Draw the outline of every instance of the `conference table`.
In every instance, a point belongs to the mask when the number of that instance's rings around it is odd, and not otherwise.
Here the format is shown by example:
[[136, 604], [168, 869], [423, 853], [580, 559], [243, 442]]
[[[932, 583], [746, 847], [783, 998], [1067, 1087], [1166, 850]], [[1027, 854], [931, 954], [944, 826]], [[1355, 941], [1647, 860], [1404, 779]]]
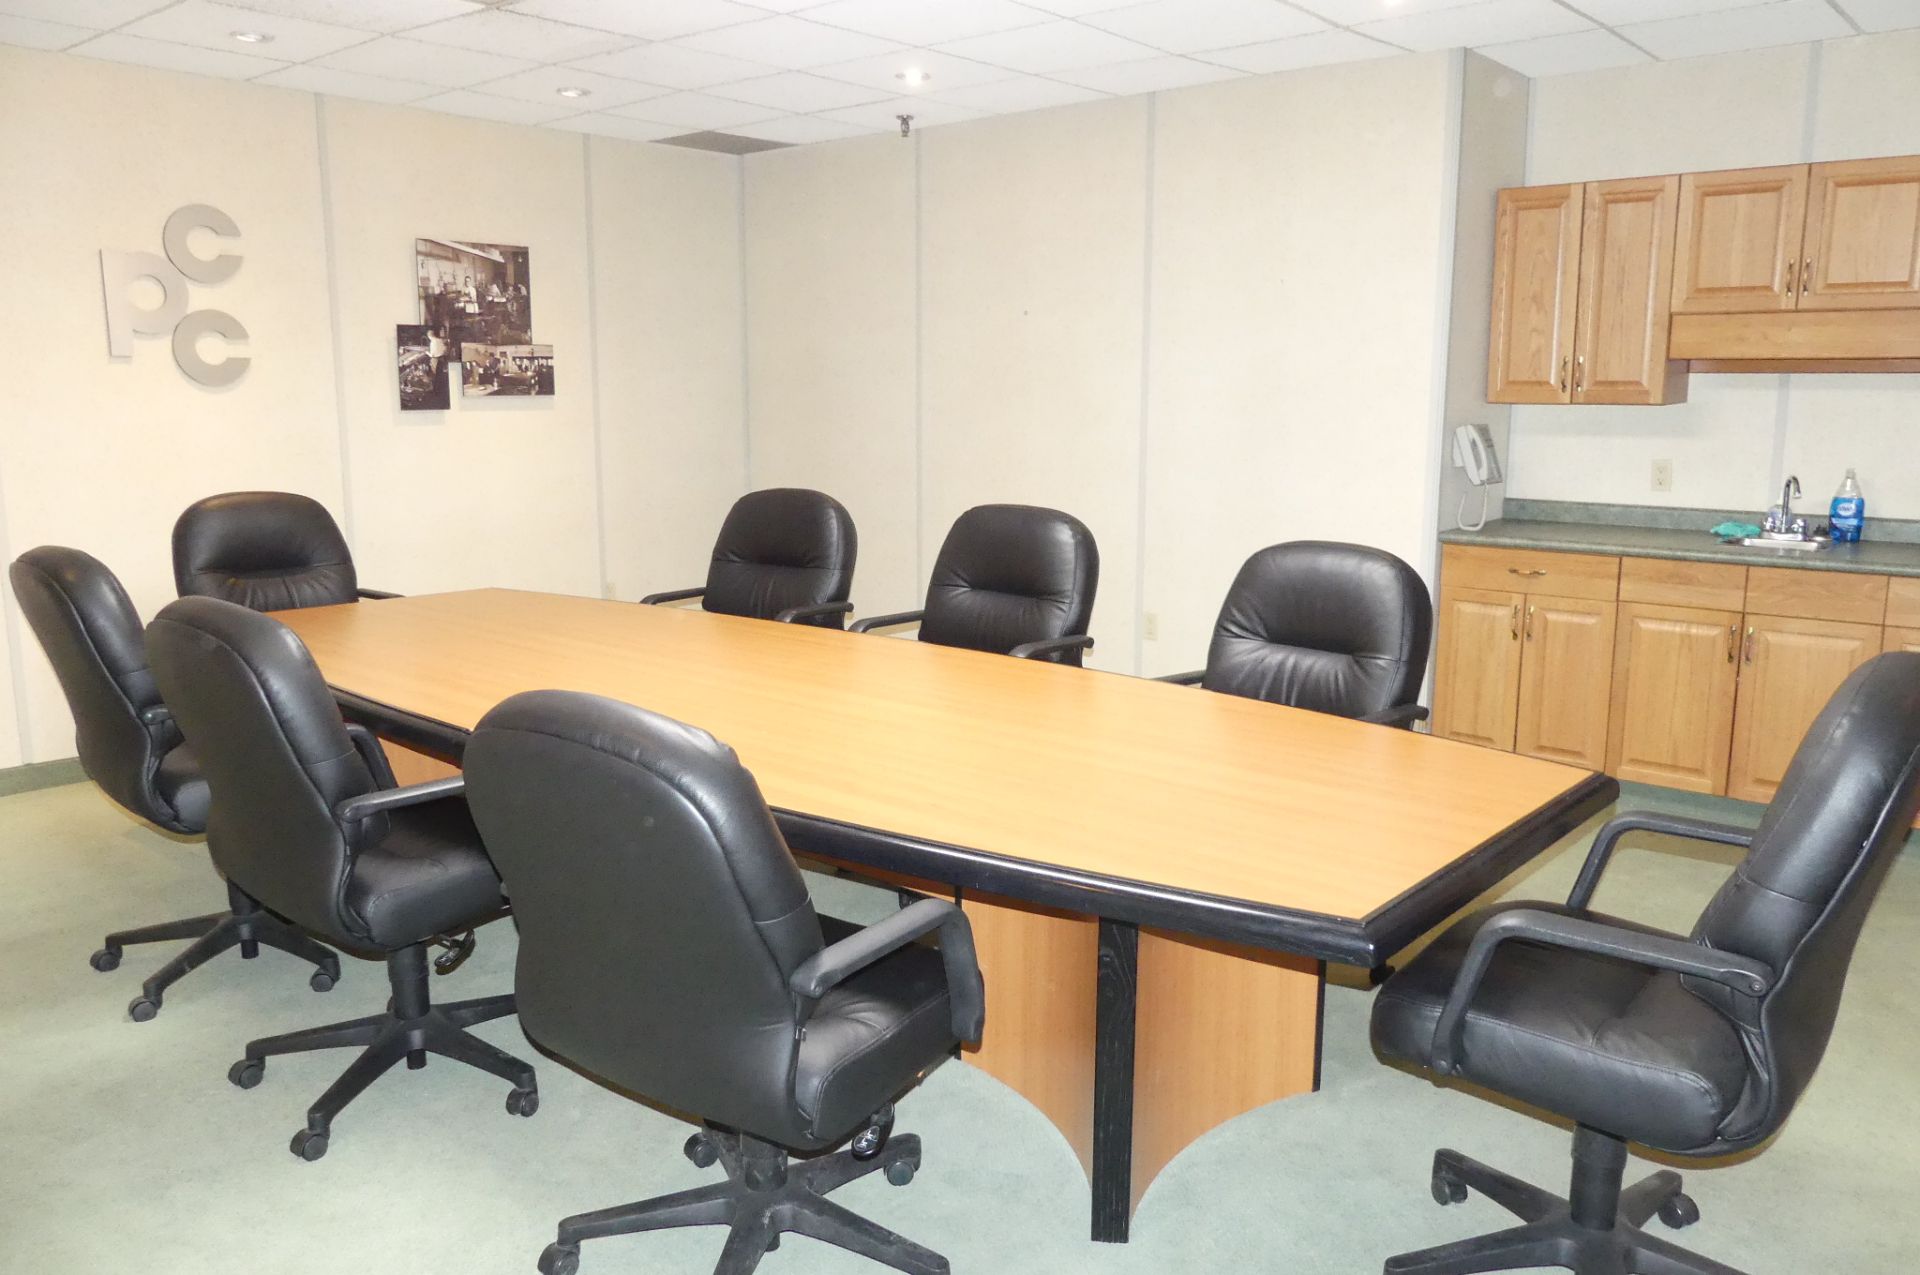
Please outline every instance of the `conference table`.
[[485, 588], [277, 613], [305, 642], [346, 713], [388, 740], [398, 759], [456, 766], [471, 729], [494, 704], [523, 689], [562, 688], [608, 695], [702, 727], [733, 747], [756, 778], [795, 852], [959, 901], [971, 918], [988, 993], [987, 1031], [967, 1059], [1018, 1092], [1057, 1126], [1090, 1176], [1092, 1238], [1124, 1242], [1138, 1198], [1175, 1153], [1242, 1111], [1317, 1089], [1327, 961], [1374, 968], [1616, 799], [1614, 780], [1572, 767], [1170, 683], [899, 639], [596, 599]]

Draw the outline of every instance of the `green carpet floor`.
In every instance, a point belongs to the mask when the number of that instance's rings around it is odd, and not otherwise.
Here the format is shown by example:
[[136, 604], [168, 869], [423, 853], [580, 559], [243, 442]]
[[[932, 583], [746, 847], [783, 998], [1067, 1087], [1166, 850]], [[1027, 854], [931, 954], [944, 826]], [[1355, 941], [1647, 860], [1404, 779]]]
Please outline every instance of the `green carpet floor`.
[[[224, 1075], [248, 1038], [379, 1011], [387, 994], [381, 965], [349, 959], [337, 990], [312, 994], [304, 965], [271, 950], [249, 963], [229, 954], [175, 987], [157, 1021], [131, 1024], [123, 1006], [174, 945], [129, 949], [119, 972], [95, 974], [85, 960], [106, 931], [219, 908], [224, 896], [199, 844], [169, 839], [124, 816], [86, 784], [0, 797], [0, 1271], [22, 1275], [190, 1272], [218, 1275], [527, 1275], [559, 1216], [710, 1181], [677, 1152], [687, 1128], [532, 1053], [511, 1018], [479, 1029], [488, 1039], [537, 1061], [543, 1103], [531, 1121], [504, 1113], [505, 1084], [447, 1062], [389, 1074], [335, 1123], [330, 1153], [319, 1163], [297, 1162], [285, 1148], [307, 1105], [347, 1062], [342, 1051], [273, 1060], [259, 1089], [241, 1092]], [[870, 1177], [834, 1197], [950, 1257], [955, 1271], [993, 1275], [1176, 1272], [1373, 1275], [1386, 1255], [1507, 1225], [1504, 1213], [1479, 1198], [1443, 1211], [1426, 1194], [1429, 1156], [1442, 1143], [1561, 1190], [1567, 1169], [1567, 1133], [1544, 1119], [1378, 1064], [1365, 1043], [1369, 993], [1350, 977], [1328, 991], [1323, 1091], [1246, 1114], [1193, 1144], [1158, 1179], [1139, 1208], [1129, 1246], [1088, 1244], [1086, 1180], [1062, 1138], [1017, 1096], [963, 1063], [944, 1066], [901, 1105], [900, 1128], [924, 1137], [925, 1169], [906, 1190]], [[1910, 848], [1891, 876], [1863, 936], [1831, 1049], [1812, 1089], [1775, 1143], [1732, 1164], [1682, 1167], [1705, 1218], [1679, 1239], [1753, 1275], [1895, 1275], [1920, 1269], [1920, 1015], [1912, 996], [1920, 947], [1920, 859]], [[1622, 852], [1600, 893], [1601, 908], [1683, 930], [1725, 874], [1731, 853], [1670, 843]], [[709, 1228], [591, 1242], [582, 1275], [710, 1271], [722, 1234]], [[509, 991], [515, 935], [495, 924], [468, 965], [432, 986], [444, 1001]], [[770, 1275], [849, 1275], [881, 1269], [809, 1240], [790, 1236], [759, 1268]], [[1592, 830], [1590, 826], [1500, 892], [1563, 897]], [[843, 882], [815, 879], [823, 910], [870, 916], [889, 899]], [[1633, 790], [1629, 803], [1701, 812], [1702, 803]], [[1712, 813], [1753, 816], [1752, 808], [1717, 802]]]

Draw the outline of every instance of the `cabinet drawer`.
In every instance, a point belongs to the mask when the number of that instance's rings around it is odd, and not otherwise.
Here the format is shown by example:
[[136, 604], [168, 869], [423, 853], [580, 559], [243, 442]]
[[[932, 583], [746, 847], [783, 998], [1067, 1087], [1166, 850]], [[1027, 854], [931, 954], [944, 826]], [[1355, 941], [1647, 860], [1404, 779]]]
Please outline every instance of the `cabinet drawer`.
[[1744, 609], [1747, 584], [1747, 567], [1734, 565], [1629, 557], [1621, 561], [1619, 597], [1622, 602], [1701, 608], [1738, 612]]
[[1534, 550], [1450, 545], [1444, 548], [1442, 568], [1443, 587], [1515, 591], [1582, 599], [1612, 601], [1616, 598], [1621, 561], [1619, 557]]
[[1884, 622], [1888, 627], [1905, 628], [1920, 628], [1920, 578], [1896, 577], [1889, 580], [1887, 606]]
[[1755, 567], [1748, 571], [1745, 609], [1749, 614], [1870, 624], [1883, 624], [1888, 606], [1888, 577], [1804, 569]]

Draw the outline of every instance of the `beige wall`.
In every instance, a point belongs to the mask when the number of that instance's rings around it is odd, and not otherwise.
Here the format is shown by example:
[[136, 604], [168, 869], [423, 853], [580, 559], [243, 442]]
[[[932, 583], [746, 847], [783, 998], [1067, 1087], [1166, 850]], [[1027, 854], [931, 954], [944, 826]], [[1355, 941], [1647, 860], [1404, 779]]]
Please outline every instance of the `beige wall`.
[[[500, 584], [598, 595], [608, 580], [628, 596], [692, 581], [721, 513], [742, 488], [737, 160], [655, 148], [12, 49], [0, 49], [0, 170], [17, 177], [0, 207], [0, 234], [14, 249], [1, 299], [9, 343], [23, 349], [0, 423], [0, 552], [54, 541], [88, 549], [121, 575], [143, 616], [172, 598], [168, 532], [180, 509], [202, 493], [254, 487], [302, 490], [326, 503], [346, 527], [366, 584], [411, 592]], [[393, 326], [415, 320], [413, 241], [419, 234], [524, 243], [532, 249], [535, 339], [555, 346], [558, 395], [548, 400], [455, 401], [449, 413], [400, 413], [395, 385]], [[98, 249], [157, 250], [165, 216], [190, 202], [214, 203], [240, 224], [244, 265], [228, 284], [195, 289], [195, 304], [227, 308], [250, 329], [251, 368], [231, 389], [211, 391], [185, 379], [160, 339], [142, 339], [132, 360], [115, 362], [105, 353]], [[0, 765], [72, 755], [71, 724], [52, 676], [7, 593], [0, 700]]]
[[[1514, 408], [1510, 496], [1760, 510], [1775, 500], [1784, 474], [1798, 474], [1806, 491], [1805, 510], [1823, 511], [1847, 466], [1859, 468], [1871, 515], [1920, 519], [1920, 466], [1914, 463], [1915, 422], [1920, 422], [1920, 378], [1912, 375], [1742, 375], [1695, 375], [1687, 404], [1654, 409], [1534, 406]], [[1535, 184], [1920, 152], [1920, 32], [1902, 33], [1537, 80], [1527, 182]], [[1650, 491], [1650, 464], [1658, 458], [1673, 461], [1673, 491]]]

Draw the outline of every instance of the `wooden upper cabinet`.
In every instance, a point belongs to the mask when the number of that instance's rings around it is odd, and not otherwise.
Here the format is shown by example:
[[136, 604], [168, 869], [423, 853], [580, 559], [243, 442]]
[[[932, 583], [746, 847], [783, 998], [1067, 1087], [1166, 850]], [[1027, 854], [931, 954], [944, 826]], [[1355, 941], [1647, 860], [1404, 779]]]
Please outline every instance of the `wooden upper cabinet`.
[[1801, 271], [1800, 309], [1863, 309], [1920, 307], [1920, 156], [1815, 164], [1811, 170]]
[[1676, 313], [1717, 313], [1795, 309], [1809, 175], [1808, 165], [1690, 174], [1681, 177], [1672, 310]]
[[1585, 187], [1572, 398], [1573, 402], [1644, 405], [1682, 402], [1686, 397], [1688, 366], [1668, 360], [1674, 252], [1680, 177], [1665, 177], [1589, 183]]
[[1518, 753], [1597, 770], [1605, 767], [1616, 610], [1615, 602], [1529, 595], [1522, 625], [1524, 638], [1514, 748]]
[[1576, 185], [1503, 189], [1499, 192], [1496, 219], [1496, 244], [1489, 356], [1488, 400], [1509, 403], [1565, 403], [1571, 400], [1573, 348], [1579, 278], [1583, 187]]

